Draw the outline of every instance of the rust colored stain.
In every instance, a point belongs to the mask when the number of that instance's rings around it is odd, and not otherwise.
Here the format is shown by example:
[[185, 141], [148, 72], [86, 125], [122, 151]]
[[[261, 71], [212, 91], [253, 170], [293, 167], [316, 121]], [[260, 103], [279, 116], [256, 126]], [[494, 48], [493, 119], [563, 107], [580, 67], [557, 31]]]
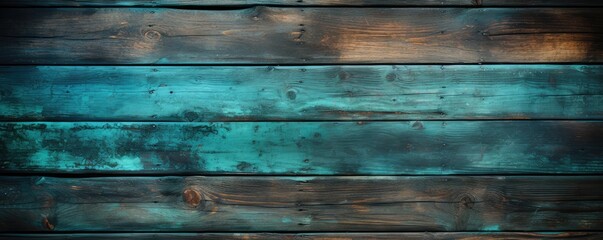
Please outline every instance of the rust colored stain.
[[50, 222], [47, 217], [44, 217], [42, 221], [42, 225], [45, 226], [43, 227], [49, 230], [54, 230], [55, 226], [51, 223]]

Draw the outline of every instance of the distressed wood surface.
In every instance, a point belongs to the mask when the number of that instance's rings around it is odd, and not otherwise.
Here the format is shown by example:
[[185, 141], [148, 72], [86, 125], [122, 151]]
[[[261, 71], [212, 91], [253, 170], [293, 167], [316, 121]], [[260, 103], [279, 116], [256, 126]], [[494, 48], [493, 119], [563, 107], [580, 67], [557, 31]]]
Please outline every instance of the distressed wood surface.
[[0, 120], [11, 121], [211, 121], [336, 120], [504, 119], [603, 119], [603, 71], [600, 65], [494, 65], [472, 66], [466, 65], [432, 66], [405, 65], [401, 66], [316, 66], [264, 67], [110, 67], [37, 66], [33, 67], [0, 67]]
[[0, 199], [0, 231], [193, 231], [286, 231], [305, 232], [328, 231], [505, 231], [510, 229], [518, 231], [541, 231], [602, 230], [603, 224], [603, 176], [490, 177], [429, 177], [135, 177], [89, 178], [13, 177], [0, 177], [0, 193], [7, 197]]
[[291, 0], [287, 1], [279, 0], [176, 0], [138, 0], [134, 1], [116, 0], [4, 0], [0, 2], [0, 6], [105, 6], [210, 6], [242, 6], [265, 5], [290, 6], [472, 6], [476, 7], [483, 6], [603, 6], [603, 2], [596, 0], [494, 0]]
[[217, 11], [199, 10], [140, 8], [0, 8], [0, 64], [267, 64], [356, 63], [497, 63], [519, 62], [523, 63], [550, 62], [603, 62], [603, 22], [599, 21], [601, 9], [595, 8], [299, 8], [254, 7], [245, 9]]
[[95, 172], [109, 173], [210, 174], [244, 173], [249, 174], [307, 174], [311, 175], [350, 174], [376, 175], [419, 174], [512, 174], [521, 173], [598, 174], [603, 172], [603, 142], [599, 140], [603, 133], [603, 122], [545, 121], [407, 121], [403, 122], [245, 122], [223, 123], [68, 123], [64, 122], [12, 123], [0, 123], [0, 172], [78, 173]]
[[43, 239], [47, 240], [80, 239], [105, 240], [126, 239], [140, 239], [144, 240], [151, 239], [199, 240], [220, 240], [224, 239], [239, 240], [320, 240], [395, 240], [401, 239], [416, 240], [448, 240], [452, 239], [469, 240], [476, 240], [480, 239], [485, 240], [512, 239], [516, 240], [533, 239], [568, 239], [599, 240], [603, 238], [603, 233], [599, 232], [540, 232], [536, 233], [528, 232], [423, 232], [419, 233], [413, 232], [386, 233], [380, 232], [375, 232], [371, 233], [300, 233], [296, 234], [290, 233], [108, 233], [86, 234], [0, 234], [0, 239], [4, 240], [21, 239]]

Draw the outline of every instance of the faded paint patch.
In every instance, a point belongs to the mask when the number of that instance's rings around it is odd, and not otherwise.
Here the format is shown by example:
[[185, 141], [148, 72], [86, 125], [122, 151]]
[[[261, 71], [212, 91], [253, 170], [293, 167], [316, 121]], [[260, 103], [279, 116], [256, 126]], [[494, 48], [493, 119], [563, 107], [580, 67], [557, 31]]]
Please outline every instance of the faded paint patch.
[[500, 231], [500, 226], [498, 225], [489, 225], [482, 227], [481, 231]]

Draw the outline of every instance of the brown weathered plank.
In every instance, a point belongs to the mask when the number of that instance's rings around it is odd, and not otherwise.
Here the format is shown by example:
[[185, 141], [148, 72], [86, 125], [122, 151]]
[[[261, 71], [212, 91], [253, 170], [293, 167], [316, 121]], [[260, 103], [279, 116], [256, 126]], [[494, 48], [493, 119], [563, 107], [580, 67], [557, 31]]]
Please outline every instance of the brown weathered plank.
[[154, 239], [195, 240], [220, 240], [224, 239], [229, 240], [279, 240], [284, 239], [307, 240], [395, 240], [401, 239], [410, 240], [448, 240], [452, 239], [469, 240], [485, 240], [512, 239], [516, 240], [533, 239], [569, 239], [598, 240], [603, 238], [603, 233], [599, 232], [553, 232], [549, 233], [545, 232], [540, 233], [522, 232], [429, 232], [414, 233], [416, 232], [390, 233], [374, 232], [372, 233], [300, 233], [296, 234], [288, 233], [185, 233], [108, 233], [86, 234], [0, 234], [0, 239], [38, 239], [53, 240], [74, 239], [83, 240], [87, 239], [96, 240], [131, 239], [149, 240]]
[[14, 123], [0, 123], [0, 172], [78, 173], [99, 172], [109, 174], [124, 173], [139, 174], [143, 173], [178, 174], [187, 173], [200, 174], [285, 174], [318, 175], [343, 174], [382, 175], [414, 174], [418, 175], [457, 174], [515, 174], [519, 173], [574, 174], [599, 174], [603, 172], [603, 142], [599, 140], [603, 133], [603, 122], [545, 121], [410, 121], [406, 122], [269, 122], [199, 123], [68, 123], [64, 122]]
[[447, 66], [397, 65], [391, 66], [302, 66], [280, 67], [176, 67], [168, 66], [146, 67], [72, 66], [0, 67], [0, 120], [15, 121], [205, 121], [342, 120], [501, 119], [603, 119], [603, 68], [598, 65], [451, 65]]
[[470, 6], [474, 6], [479, 4], [471, 0], [367, 0], [292, 0], [288, 1], [278, 0], [205, 0], [201, 1], [197, 0], [139, 0], [135, 1], [111, 0], [88, 0], [84, 1], [78, 0], [44, 0], [40, 1], [32, 0], [4, 0], [0, 2], [0, 6], [242, 6], [265, 5], [292, 6], [376, 6]]
[[551, 62], [603, 62], [603, 22], [599, 21], [601, 9], [595, 8], [357, 8], [298, 8], [254, 7], [246, 9], [221, 11], [154, 8], [33, 8], [0, 9], [0, 64], [209, 64], [216, 63], [239, 64], [379, 63], [448, 63]]
[[197, 0], [138, 0], [134, 1], [116, 0], [4, 0], [0, 2], [0, 6], [105, 6], [242, 6], [265, 5], [290, 6], [395, 6], [472, 6], [476, 7], [483, 6], [603, 6], [602, 2], [598, 0], [574, 0], [570, 1], [566, 0], [293, 0], [289, 1], [277, 0], [205, 0], [201, 1]]
[[556, 6], [560, 7], [569, 6], [603, 6], [603, 2], [596, 0], [535, 0], [471, 0], [472, 3], [477, 6], [503, 6], [501, 7], [510, 6]]
[[297, 232], [340, 231], [538, 231], [603, 230], [603, 176], [487, 177], [431, 177], [157, 177], [71, 178], [33, 177], [0, 177], [0, 194], [7, 197], [0, 199], [0, 231], [120, 231], [293, 231]]

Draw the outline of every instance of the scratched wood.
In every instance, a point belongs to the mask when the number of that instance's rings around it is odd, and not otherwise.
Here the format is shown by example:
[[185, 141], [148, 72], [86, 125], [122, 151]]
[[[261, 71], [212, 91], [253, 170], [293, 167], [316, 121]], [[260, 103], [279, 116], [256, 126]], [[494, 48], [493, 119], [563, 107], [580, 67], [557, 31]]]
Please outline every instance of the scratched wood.
[[542, 231], [601, 230], [603, 226], [603, 176], [487, 177], [255, 177], [123, 177], [87, 178], [9, 177], [0, 177], [0, 193], [7, 197], [0, 199], [0, 231], [201, 231], [286, 231], [305, 232], [328, 231], [504, 231], [512, 229], [518, 231]]
[[46, 234], [42, 233], [36, 234], [0, 234], [0, 239], [4, 240], [21, 239], [37, 239], [54, 240], [73, 239], [88, 240], [140, 239], [142, 240], [155, 239], [196, 240], [202, 239], [205, 240], [220, 240], [224, 239], [237, 240], [279, 240], [283, 239], [308, 240], [394, 240], [402, 239], [417, 240], [433, 239], [431, 240], [448, 240], [452, 239], [469, 240], [483, 239], [487, 240], [510, 239], [518, 240], [531, 239], [569, 239], [598, 240], [603, 238], [603, 233], [599, 232], [541, 232], [537, 233], [527, 232], [423, 232], [419, 233], [413, 232], [393, 233], [374, 232], [370, 233], [299, 233], [295, 234], [273, 233], [111, 233], [81, 234]]
[[111, 67], [60, 66], [0, 67], [0, 119], [12, 121], [50, 120], [55, 121], [239, 121], [294, 120], [367, 120], [456, 119], [603, 119], [603, 68], [598, 65], [495, 65], [473, 66], [466, 65], [432, 66], [407, 65], [403, 66], [307, 66], [275, 67]]
[[603, 62], [603, 21], [599, 21], [601, 9], [595, 8], [299, 8], [254, 7], [250, 8], [220, 11], [159, 8], [0, 8], [0, 64], [249, 64], [374, 63], [486, 63], [515, 62], [526, 63], [549, 62]]
[[140, 0], [134, 1], [112, 0], [28, 0], [4, 0], [0, 2], [0, 6], [233, 6], [237, 7], [242, 6], [265, 5], [292, 6], [472, 6], [476, 7], [483, 6], [603, 6], [602, 2], [598, 0], [574, 0], [570, 1], [566, 0], [294, 0], [290, 1], [274, 0], [205, 0], [201, 1], [195, 0]]
[[0, 172], [78, 173], [93, 172], [109, 173], [212, 174], [245, 173], [250, 174], [303, 174], [318, 175], [341, 174], [389, 175], [402, 174], [508, 174], [524, 173], [597, 174], [603, 172], [603, 142], [599, 140], [603, 133], [603, 122], [569, 121], [403, 121], [390, 122], [242, 122], [192, 123], [72, 123], [64, 122], [0, 123]]

